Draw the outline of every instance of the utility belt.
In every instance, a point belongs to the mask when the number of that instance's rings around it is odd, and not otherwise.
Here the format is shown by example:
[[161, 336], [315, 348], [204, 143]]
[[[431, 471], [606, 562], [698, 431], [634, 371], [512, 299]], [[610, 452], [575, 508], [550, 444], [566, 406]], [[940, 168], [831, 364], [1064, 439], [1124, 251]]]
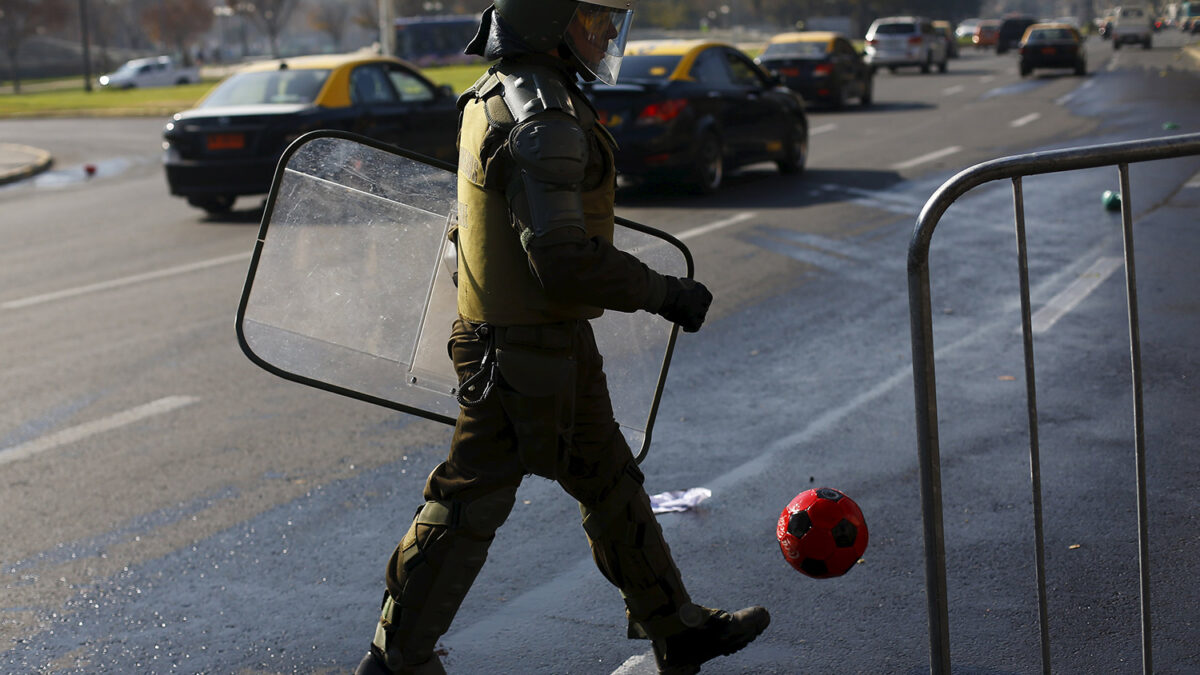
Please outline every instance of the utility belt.
[[476, 323], [463, 320], [464, 326], [472, 331], [484, 348], [478, 369], [462, 380], [456, 396], [460, 405], [468, 407], [478, 405], [488, 398], [499, 378], [503, 378], [508, 387], [528, 396], [549, 396], [562, 388], [569, 372], [574, 370], [574, 355], [575, 337], [581, 321], [572, 320], [549, 324], [510, 326], [497, 326], [487, 323]]
[[462, 320], [456, 330], [456, 337], [461, 337], [464, 331], [473, 332], [475, 340], [484, 347], [477, 370], [463, 377], [456, 395], [465, 415], [495, 397], [517, 433], [519, 457], [528, 472], [553, 479], [562, 465], [572, 435], [575, 407], [576, 360], [575, 351], [581, 321], [573, 320], [550, 324], [510, 326], [505, 327]]

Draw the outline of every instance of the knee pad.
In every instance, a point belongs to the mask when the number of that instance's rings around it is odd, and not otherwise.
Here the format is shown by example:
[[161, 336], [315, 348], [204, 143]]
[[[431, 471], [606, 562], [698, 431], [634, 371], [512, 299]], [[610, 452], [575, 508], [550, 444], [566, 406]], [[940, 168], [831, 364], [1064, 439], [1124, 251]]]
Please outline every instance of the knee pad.
[[409, 662], [419, 662], [429, 657], [439, 637], [447, 631], [458, 608], [486, 559], [488, 549], [497, 529], [503, 524], [515, 503], [516, 487], [497, 490], [472, 500], [429, 501], [419, 508], [410, 527], [393, 556], [389, 571], [389, 579], [394, 579], [384, 604], [376, 646], [386, 654], [400, 651]]

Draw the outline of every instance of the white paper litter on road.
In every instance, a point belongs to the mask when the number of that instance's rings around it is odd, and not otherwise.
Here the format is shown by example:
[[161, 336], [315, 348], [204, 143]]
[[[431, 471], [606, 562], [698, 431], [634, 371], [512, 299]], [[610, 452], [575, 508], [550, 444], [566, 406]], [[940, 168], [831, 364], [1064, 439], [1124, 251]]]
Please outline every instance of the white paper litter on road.
[[649, 496], [654, 513], [683, 512], [691, 509], [712, 495], [711, 489], [700, 487], [679, 491], [670, 491]]

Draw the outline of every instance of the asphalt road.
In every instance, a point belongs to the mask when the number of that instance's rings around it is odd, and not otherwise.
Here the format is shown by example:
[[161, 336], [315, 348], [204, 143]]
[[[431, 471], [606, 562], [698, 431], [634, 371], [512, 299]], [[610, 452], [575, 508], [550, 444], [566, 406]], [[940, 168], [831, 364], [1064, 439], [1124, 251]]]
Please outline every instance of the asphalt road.
[[[257, 228], [256, 202], [244, 199], [230, 218], [213, 219], [167, 196], [158, 157], [160, 119], [0, 121], [0, 140], [44, 147], [56, 154], [55, 170], [0, 190], [0, 384], [9, 394], [0, 413], [0, 641], [0, 672], [348, 672], [373, 634], [386, 558], [419, 504], [423, 480], [445, 452], [449, 428], [280, 380], [251, 364], [235, 344], [233, 318]], [[967, 53], [945, 75], [879, 74], [871, 108], [813, 112], [810, 169], [800, 177], [781, 177], [768, 164], [742, 171], [715, 197], [697, 198], [660, 189], [622, 191], [620, 214], [673, 232], [687, 243], [716, 299], [705, 329], [679, 342], [646, 469], [650, 493], [705, 485], [714, 495], [695, 511], [660, 518], [695, 600], [713, 606], [767, 605], [774, 624], [750, 649], [704, 668], [706, 673], [916, 673], [928, 667], [905, 264], [912, 223], [929, 194], [956, 172], [999, 155], [1200, 131], [1200, 87], [1166, 38], [1149, 52], [1094, 43], [1089, 77], [1047, 74], [1021, 80], [1011, 58]], [[1121, 257], [1119, 217], [1100, 206], [1100, 192], [1117, 187], [1115, 168], [1025, 180], [1034, 310], [1053, 305], [1081, 278], [1093, 288], [1036, 339], [1053, 663], [1059, 672], [1140, 672], [1133, 440], [1123, 277], [1108, 260]], [[989, 184], [964, 197], [942, 220], [931, 257], [954, 660], [963, 673], [1021, 673], [1039, 670], [1026, 423], [1010, 186]], [[1200, 601], [1195, 448], [1200, 308], [1196, 301], [1200, 157], [1132, 167], [1147, 412], [1155, 673], [1197, 672], [1195, 608]], [[625, 640], [620, 598], [593, 569], [574, 504], [551, 483], [530, 479], [443, 646], [447, 668], [456, 673], [650, 673], [647, 644]], [[778, 513], [798, 491], [822, 484], [842, 489], [862, 505], [872, 533], [864, 561], [842, 579], [820, 582], [797, 575], [781, 558], [772, 534]]]

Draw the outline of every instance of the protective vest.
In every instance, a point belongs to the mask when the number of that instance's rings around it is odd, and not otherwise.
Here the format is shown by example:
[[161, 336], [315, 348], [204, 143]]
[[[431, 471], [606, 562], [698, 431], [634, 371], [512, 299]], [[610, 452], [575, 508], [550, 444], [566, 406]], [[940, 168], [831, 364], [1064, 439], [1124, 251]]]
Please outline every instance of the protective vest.
[[[531, 65], [497, 64], [458, 100], [462, 115], [459, 139], [458, 190], [458, 313], [466, 320], [503, 326], [552, 323], [573, 319], [589, 319], [601, 316], [601, 308], [551, 301], [532, 272], [504, 192], [511, 180], [519, 180], [509, 153], [508, 140], [516, 119], [503, 98], [503, 78]], [[594, 108], [573, 85], [568, 84], [573, 111], [589, 140], [587, 171], [581, 187], [586, 237], [600, 236], [611, 243], [614, 228], [615, 168], [613, 157], [614, 141], [605, 128], [597, 122]]]

